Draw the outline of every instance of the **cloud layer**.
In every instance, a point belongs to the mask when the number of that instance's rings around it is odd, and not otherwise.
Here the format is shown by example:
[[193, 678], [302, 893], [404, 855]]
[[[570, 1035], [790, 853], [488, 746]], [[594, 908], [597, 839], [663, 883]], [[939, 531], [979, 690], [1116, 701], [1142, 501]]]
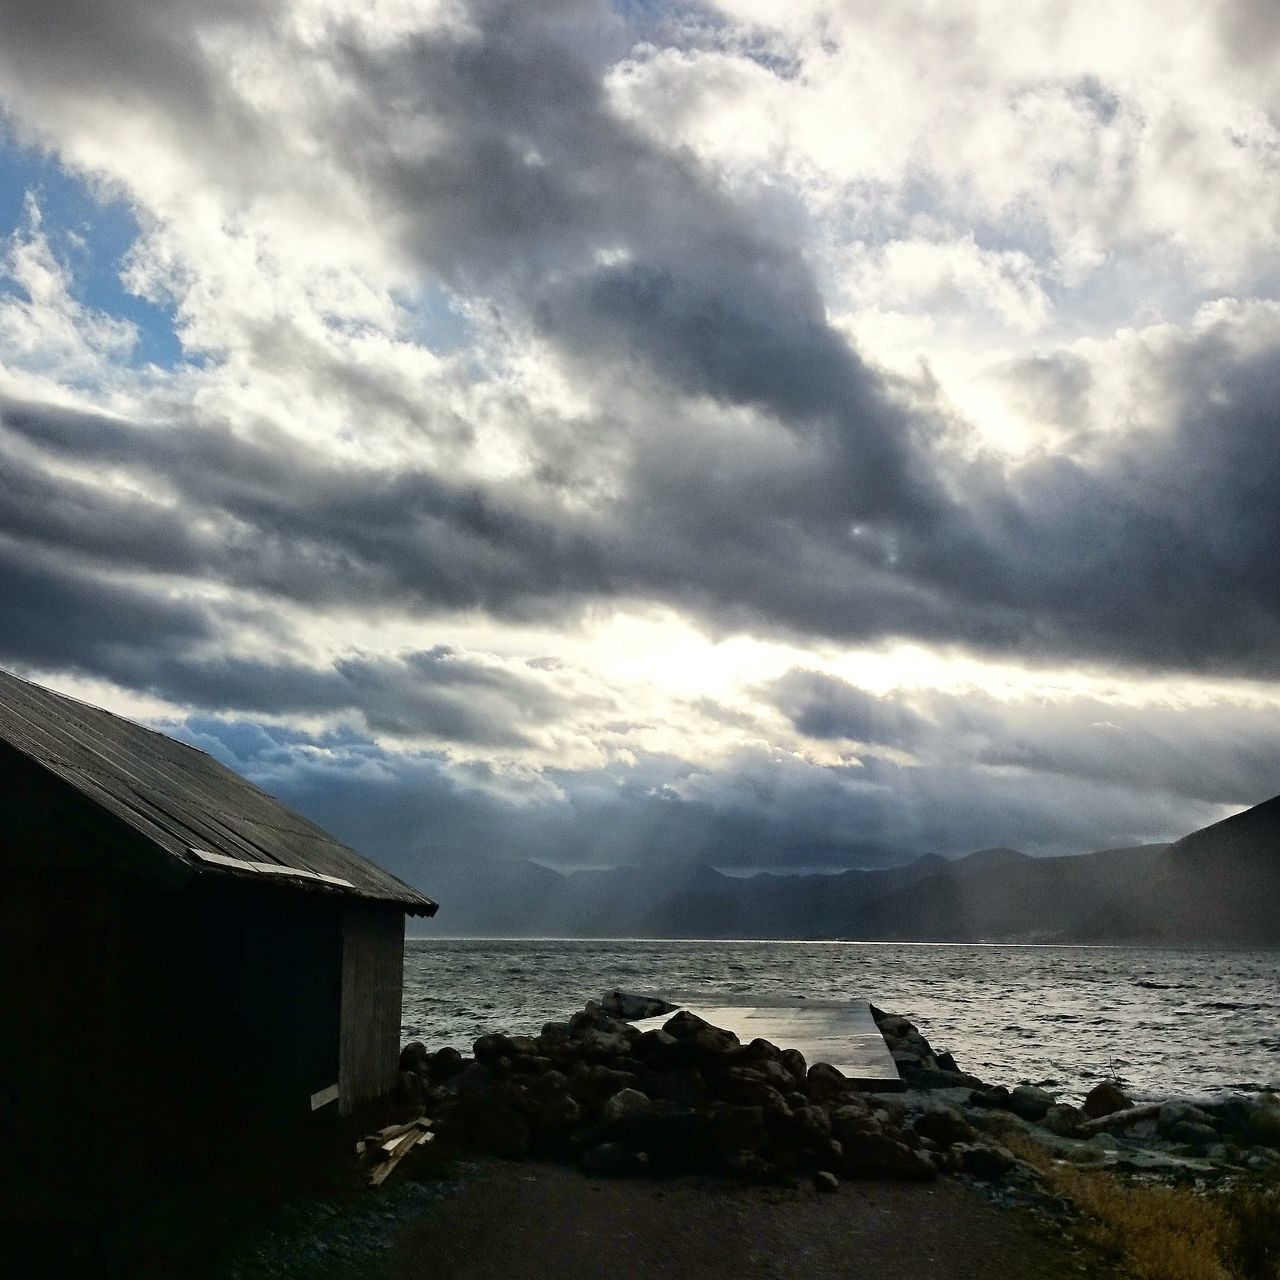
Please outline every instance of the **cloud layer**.
[[[1, 3], [0, 98], [12, 157], [38, 151], [138, 229], [116, 262], [37, 185], [8, 235], [0, 294], [0, 661], [207, 735], [225, 755], [362, 841], [423, 856], [470, 846], [570, 863], [687, 856], [732, 866], [845, 865], [1001, 842], [1049, 851], [1167, 837], [1275, 791], [1280, 664], [1280, 436], [1276, 38], [1266, 5], [903, 5], [876, 15], [833, 3], [622, 6], [579, 0], [551, 4], [222, 0], [216, 4]], [[146, 322], [110, 311], [83, 283], [106, 268], [153, 307]], [[139, 360], [140, 323], [165, 324], [184, 357], [168, 369]]]

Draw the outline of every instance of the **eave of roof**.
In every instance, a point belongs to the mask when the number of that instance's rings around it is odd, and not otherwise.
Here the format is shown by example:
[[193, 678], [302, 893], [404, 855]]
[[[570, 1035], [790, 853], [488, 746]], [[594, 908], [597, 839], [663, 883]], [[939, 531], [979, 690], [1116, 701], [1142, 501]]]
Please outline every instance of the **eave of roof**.
[[0, 739], [128, 827], [168, 860], [200, 875], [270, 876], [277, 883], [394, 904], [414, 916], [434, 916], [438, 905], [200, 750], [101, 709], [0, 671]]

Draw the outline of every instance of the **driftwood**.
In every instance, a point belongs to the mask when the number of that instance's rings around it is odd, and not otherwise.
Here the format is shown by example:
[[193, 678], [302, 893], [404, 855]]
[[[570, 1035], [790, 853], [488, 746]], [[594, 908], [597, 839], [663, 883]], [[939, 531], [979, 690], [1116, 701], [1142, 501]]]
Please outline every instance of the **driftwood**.
[[356, 1145], [357, 1156], [361, 1164], [372, 1166], [368, 1174], [368, 1184], [375, 1186], [381, 1185], [405, 1156], [418, 1145], [433, 1140], [434, 1135], [431, 1131], [431, 1121], [425, 1117], [419, 1117], [407, 1123], [387, 1126], [359, 1140]]
[[1161, 1112], [1162, 1103], [1154, 1103], [1131, 1107], [1100, 1117], [1083, 1122], [1076, 1131], [1076, 1136], [1086, 1138], [1110, 1129], [1123, 1128], [1157, 1116]]

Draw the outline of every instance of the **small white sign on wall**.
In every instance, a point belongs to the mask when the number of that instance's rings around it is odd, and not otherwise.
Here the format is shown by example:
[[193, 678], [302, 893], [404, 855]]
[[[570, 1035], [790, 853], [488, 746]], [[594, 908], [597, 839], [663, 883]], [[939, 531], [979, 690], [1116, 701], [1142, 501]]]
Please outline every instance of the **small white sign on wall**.
[[313, 1111], [318, 1109], [337, 1100], [339, 1095], [339, 1088], [336, 1083], [311, 1095], [310, 1103]]

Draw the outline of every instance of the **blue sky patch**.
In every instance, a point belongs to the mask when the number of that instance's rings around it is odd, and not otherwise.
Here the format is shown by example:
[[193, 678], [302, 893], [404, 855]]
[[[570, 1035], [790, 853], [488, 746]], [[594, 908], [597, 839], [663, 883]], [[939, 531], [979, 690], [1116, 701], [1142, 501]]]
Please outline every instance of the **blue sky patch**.
[[119, 278], [125, 258], [141, 232], [131, 209], [122, 200], [106, 198], [59, 165], [55, 158], [17, 143], [0, 126], [0, 237], [7, 239], [25, 224], [25, 198], [31, 193], [40, 206], [44, 232], [54, 253], [70, 272], [72, 295], [84, 306], [133, 323], [139, 335], [132, 362], [138, 366], [152, 364], [169, 369], [183, 362], [183, 350], [175, 330], [173, 312], [128, 292]]

